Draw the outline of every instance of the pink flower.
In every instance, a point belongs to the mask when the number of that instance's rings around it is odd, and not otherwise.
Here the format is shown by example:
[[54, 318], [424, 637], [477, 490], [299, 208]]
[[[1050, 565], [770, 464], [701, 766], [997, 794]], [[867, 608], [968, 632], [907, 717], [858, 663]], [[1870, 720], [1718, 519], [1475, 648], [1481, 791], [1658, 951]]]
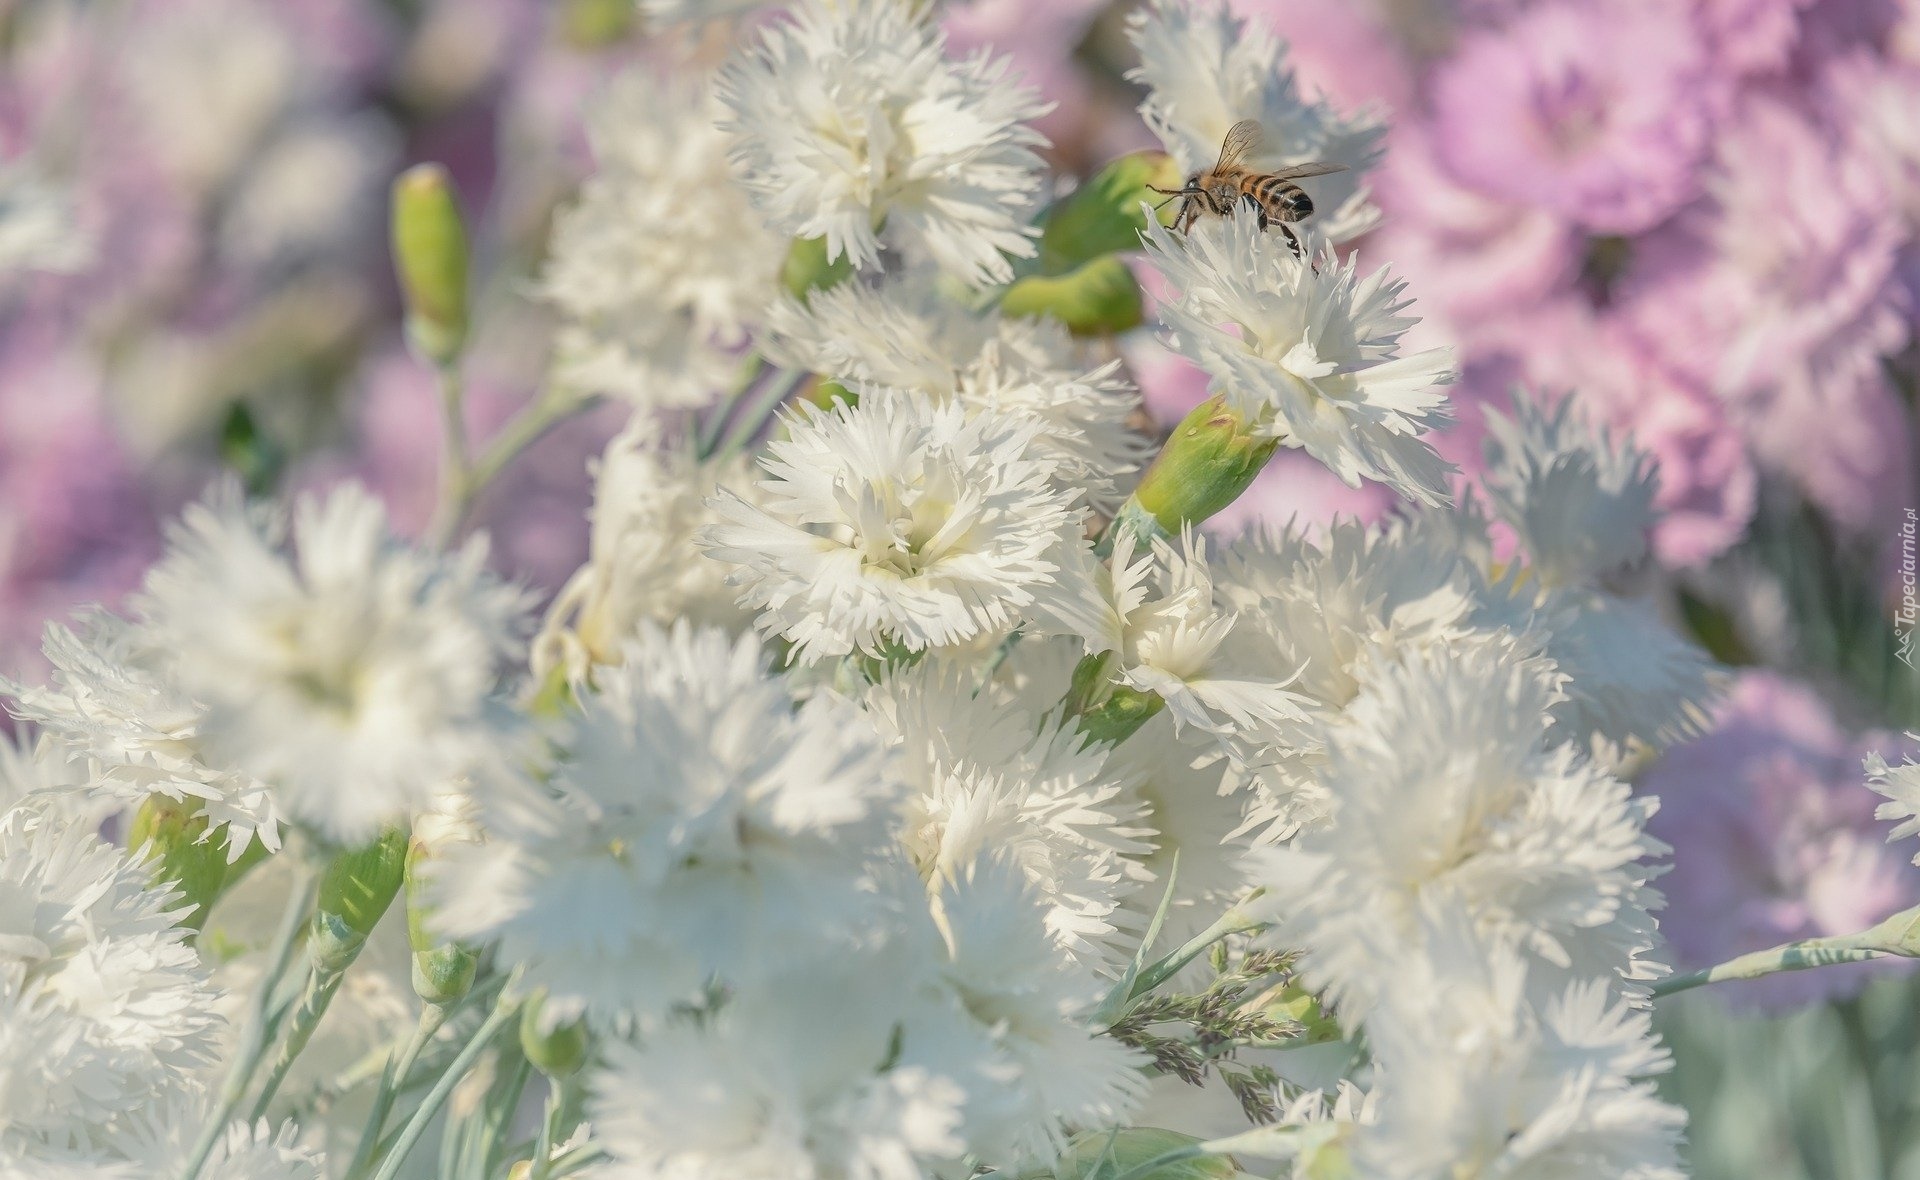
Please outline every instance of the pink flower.
[[[1886, 844], [1887, 826], [1872, 819], [1879, 798], [1865, 785], [1860, 761], [1870, 748], [1895, 758], [1895, 743], [1885, 734], [1848, 735], [1813, 690], [1768, 672], [1742, 673], [1709, 734], [1669, 750], [1638, 786], [1662, 801], [1649, 830], [1674, 847], [1672, 871], [1660, 881], [1669, 902], [1662, 923], [1680, 970], [1701, 968], [1785, 941], [1858, 932], [1912, 902], [1920, 877], [1901, 849]], [[1829, 967], [1716, 988], [1738, 1005], [1785, 1007], [1848, 994], [1860, 987], [1872, 967]]]
[[1784, 68], [1799, 36], [1799, 16], [1814, 0], [1692, 0], [1695, 19], [1717, 69], [1730, 76], [1771, 73]]
[[1014, 70], [1023, 83], [1038, 90], [1043, 99], [1055, 105], [1054, 109], [1035, 123], [1057, 146], [1073, 141], [1090, 100], [1090, 83], [1074, 61], [1074, 52], [1106, 0], [974, 0], [948, 8], [942, 19], [949, 55], [964, 57], [988, 47], [1011, 57]]
[[1391, 112], [1409, 112], [1415, 107], [1411, 64], [1376, 0], [1229, 0], [1228, 9], [1243, 19], [1262, 21], [1289, 44], [1288, 62], [1306, 93], [1324, 96], [1339, 109], [1349, 111], [1381, 103]]
[[1698, 167], [1710, 145], [1720, 91], [1688, 15], [1676, 5], [1620, 0], [1592, 3], [1559, 0], [1532, 7], [1505, 29], [1470, 35], [1432, 77], [1432, 97], [1439, 155], [1456, 176], [1487, 193], [1517, 204], [1541, 206], [1599, 233], [1632, 233], [1654, 225], [1699, 192]]

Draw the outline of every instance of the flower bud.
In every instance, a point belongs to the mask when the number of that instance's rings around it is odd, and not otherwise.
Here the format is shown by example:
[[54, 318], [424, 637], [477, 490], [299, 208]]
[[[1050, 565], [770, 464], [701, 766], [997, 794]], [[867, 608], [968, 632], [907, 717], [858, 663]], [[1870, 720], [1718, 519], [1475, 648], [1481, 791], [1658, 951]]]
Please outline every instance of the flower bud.
[[838, 258], [828, 261], [826, 238], [819, 238], [793, 240], [783, 266], [781, 278], [786, 290], [804, 303], [812, 291], [830, 288], [839, 284], [853, 273], [853, 263], [844, 251]]
[[[1134, 1175], [1134, 1170], [1142, 1165], [1185, 1148], [1196, 1148], [1202, 1141], [1192, 1136], [1169, 1130], [1142, 1127], [1116, 1131], [1098, 1130], [1083, 1132], [1072, 1139], [1051, 1172], [1059, 1180], [1111, 1180]], [[1155, 1168], [1138, 1176], [1136, 1180], [1231, 1180], [1238, 1172], [1230, 1159], [1213, 1155], [1196, 1155]]]
[[318, 971], [343, 971], [357, 957], [366, 940], [398, 892], [402, 882], [407, 842], [405, 833], [391, 827], [366, 846], [339, 854], [328, 866], [321, 880], [310, 939], [310, 955]]
[[412, 950], [411, 981], [416, 994], [427, 1004], [442, 1005], [454, 1003], [466, 995], [475, 977], [478, 958], [471, 950], [455, 942], [440, 940], [428, 929], [424, 878], [421, 870], [433, 854], [432, 843], [417, 832], [408, 845], [404, 873], [406, 916], [409, 943]]
[[128, 834], [128, 847], [144, 850], [156, 884], [167, 884], [181, 893], [183, 901], [194, 908], [181, 918], [180, 925], [196, 930], [201, 929], [211, 908], [226, 886], [230, 869], [223, 846], [204, 837], [209, 824], [192, 803], [173, 800], [161, 795], [150, 795], [137, 811]]
[[1169, 535], [1178, 535], [1184, 526], [1203, 522], [1235, 501], [1255, 479], [1278, 448], [1279, 440], [1255, 435], [1242, 415], [1226, 405], [1223, 397], [1216, 396], [1198, 406], [1178, 424], [1144, 474], [1131, 499]]
[[583, 1019], [544, 1027], [548, 1022], [544, 1017], [544, 994], [531, 997], [523, 1007], [519, 1035], [521, 1047], [528, 1060], [546, 1076], [557, 1079], [570, 1077], [586, 1063], [590, 1039]]
[[1031, 274], [1018, 280], [1005, 291], [1000, 304], [1002, 314], [1011, 317], [1049, 316], [1065, 324], [1077, 336], [1112, 336], [1139, 326], [1144, 320], [1144, 304], [1139, 285], [1130, 268], [1115, 255], [1102, 255], [1062, 275]]
[[615, 44], [630, 34], [637, 20], [637, 13], [633, 0], [565, 0], [561, 17], [562, 34], [569, 45], [579, 49], [592, 50]]
[[397, 275], [405, 298], [407, 332], [412, 345], [426, 359], [443, 366], [453, 363], [463, 347], [468, 325], [468, 248], [464, 223], [446, 170], [432, 163], [413, 166], [396, 179], [392, 195], [392, 246]]
[[1152, 188], [1178, 189], [1182, 181], [1176, 162], [1163, 151], [1142, 151], [1118, 158], [1050, 208], [1044, 217], [1038, 257], [1043, 273], [1056, 275], [1071, 271], [1098, 257], [1140, 249], [1139, 233], [1147, 226], [1143, 206], [1165, 204], [1164, 222], [1177, 214], [1177, 205]]

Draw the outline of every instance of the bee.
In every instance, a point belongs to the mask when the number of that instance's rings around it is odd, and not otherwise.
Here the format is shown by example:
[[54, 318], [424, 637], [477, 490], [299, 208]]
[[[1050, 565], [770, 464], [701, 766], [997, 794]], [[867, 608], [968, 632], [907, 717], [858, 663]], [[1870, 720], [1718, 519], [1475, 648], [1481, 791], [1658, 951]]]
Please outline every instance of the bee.
[[1279, 227], [1296, 256], [1302, 251], [1298, 238], [1287, 224], [1300, 222], [1315, 211], [1311, 197], [1292, 181], [1346, 170], [1346, 164], [1304, 163], [1269, 172], [1258, 171], [1240, 163], [1259, 143], [1263, 132], [1258, 121], [1244, 119], [1229, 128], [1214, 166], [1189, 177], [1181, 189], [1171, 190], [1150, 186], [1153, 191], [1168, 195], [1159, 208], [1177, 198], [1183, 199], [1174, 227], [1186, 233], [1204, 212], [1229, 217], [1237, 203], [1244, 201], [1257, 212], [1259, 228]]

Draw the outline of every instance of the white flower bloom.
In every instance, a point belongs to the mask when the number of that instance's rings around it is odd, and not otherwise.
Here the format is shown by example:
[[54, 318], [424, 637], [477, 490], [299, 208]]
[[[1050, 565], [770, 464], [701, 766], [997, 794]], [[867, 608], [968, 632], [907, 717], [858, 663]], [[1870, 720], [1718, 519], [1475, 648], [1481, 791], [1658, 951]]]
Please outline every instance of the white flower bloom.
[[1546, 734], [1559, 683], [1549, 661], [1520, 654], [1509, 640], [1460, 641], [1412, 654], [1371, 683], [1333, 732], [1322, 779], [1335, 804], [1331, 823], [1301, 833], [1287, 846], [1261, 850], [1254, 877], [1269, 888], [1259, 903], [1276, 917], [1275, 944], [1303, 950], [1303, 972], [1351, 1017], [1365, 1016], [1405, 959], [1421, 957], [1424, 915], [1436, 907], [1459, 909], [1489, 943], [1521, 953], [1543, 986], [1601, 977], [1633, 989], [1663, 971], [1648, 959], [1659, 896], [1646, 885], [1650, 870], [1638, 862], [1666, 850], [1642, 830], [1653, 805], [1564, 746], [1548, 747]]
[[782, 979], [778, 986], [744, 991], [700, 1023], [678, 1023], [649, 1035], [638, 1045], [615, 1041], [605, 1048], [606, 1065], [593, 1082], [592, 1121], [612, 1160], [598, 1175], [625, 1180], [922, 1180], [935, 1161], [960, 1157], [965, 1145], [957, 1135], [966, 1093], [951, 1077], [919, 1066], [888, 1063], [913, 990], [898, 977], [899, 963], [854, 957], [839, 970], [806, 969]]
[[37, 725], [87, 761], [92, 771], [87, 787], [97, 806], [109, 811], [135, 806], [155, 792], [178, 802], [193, 799], [207, 824], [208, 839], [222, 839], [230, 862], [237, 861], [257, 838], [268, 851], [279, 850], [281, 813], [268, 786], [248, 773], [211, 761], [205, 749], [206, 709], [171, 680], [165, 668], [168, 654], [142, 645], [128, 624], [103, 612], [81, 616], [78, 634], [58, 624], [48, 624], [42, 649], [52, 669], [50, 685], [39, 687], [4, 686], [17, 699], [14, 714]]
[[1032, 91], [1013, 83], [1008, 60], [983, 54], [951, 61], [927, 7], [890, 0], [807, 0], [786, 21], [767, 28], [756, 51], [729, 64], [717, 81], [721, 100], [730, 110], [737, 172], [767, 219], [779, 232], [802, 238], [825, 237], [830, 260], [846, 255], [860, 269], [876, 266], [883, 241], [973, 283], [1007, 280], [1013, 272], [1006, 256], [1031, 257], [1034, 232], [1027, 223], [1041, 186], [1040, 161], [1032, 149], [1046, 141], [1024, 124], [1044, 111]]
[[1084, 493], [1092, 505], [1111, 511], [1148, 455], [1151, 442], [1128, 423], [1141, 404], [1139, 393], [1118, 374], [1118, 361], [1090, 368], [1078, 362], [1066, 328], [1053, 320], [976, 314], [940, 293], [931, 275], [920, 271], [877, 287], [851, 282], [811, 293], [805, 304], [785, 299], [770, 315], [767, 352], [782, 363], [842, 381], [868, 396], [889, 396], [901, 391], [966, 406], [970, 415], [1014, 414], [1033, 417], [1043, 425], [1035, 440], [1036, 453], [1057, 463], [1057, 483]]
[[434, 790], [489, 754], [502, 720], [494, 697], [500, 668], [518, 652], [524, 596], [484, 571], [485, 543], [480, 539], [445, 557], [410, 547], [392, 535], [379, 503], [356, 487], [297, 503], [290, 523], [275, 509], [245, 506], [231, 490], [188, 509], [134, 604], [139, 620], [130, 639], [142, 662], [202, 708], [193, 733], [201, 760], [269, 784], [278, 809], [337, 843], [354, 844], [369, 838], [383, 825], [429, 805]]
[[1264, 171], [1313, 161], [1345, 165], [1346, 171], [1302, 181], [1318, 209], [1311, 224], [1334, 242], [1346, 242], [1372, 228], [1380, 218], [1363, 185], [1365, 174], [1381, 160], [1386, 122], [1374, 111], [1345, 118], [1326, 104], [1303, 99], [1285, 62], [1286, 46], [1259, 22], [1234, 17], [1223, 0], [1155, 0], [1131, 13], [1128, 31], [1142, 62], [1128, 77], [1150, 88], [1140, 112], [1186, 175], [1201, 171], [1215, 162], [1229, 128], [1245, 118], [1260, 122], [1264, 138], [1245, 162]]
[[889, 846], [888, 820], [901, 790], [890, 755], [857, 708], [823, 695], [795, 707], [784, 682], [768, 675], [759, 642], [679, 625], [669, 634], [647, 624], [618, 666], [596, 673], [596, 688], [553, 740], [561, 753], [544, 785], [526, 781], [495, 765], [475, 788], [485, 843], [450, 845], [432, 867], [436, 921], [447, 936], [497, 941], [508, 959], [525, 965], [529, 985], [549, 988], [555, 1021], [585, 1011], [605, 1022], [658, 1012], [697, 993], [715, 974], [734, 982], [766, 980], [806, 954], [827, 953], [857, 936], [879, 902], [864, 882], [867, 862]]
[[1619, 445], [1578, 418], [1568, 397], [1552, 412], [1525, 398], [1517, 398], [1513, 417], [1487, 411], [1489, 469], [1484, 481], [1495, 514], [1513, 528], [1535, 574], [1552, 586], [1579, 584], [1639, 563], [1648, 553], [1648, 530], [1654, 525], [1657, 478], [1651, 457], [1624, 441]]
[[1233, 742], [1259, 743], [1292, 733], [1305, 718], [1302, 699], [1286, 689], [1299, 671], [1240, 658], [1247, 650], [1234, 638], [1239, 612], [1216, 600], [1204, 539], [1190, 530], [1183, 535], [1179, 552], [1164, 540], [1154, 540], [1150, 552], [1135, 560], [1131, 531], [1123, 531], [1113, 551], [1107, 584], [1111, 606], [1102, 633], [1090, 638], [1089, 651], [1114, 653], [1113, 672], [1121, 684], [1162, 698], [1177, 727], [1191, 726]]
[[[1543, 587], [1532, 607], [1534, 633], [1545, 637], [1543, 650], [1568, 678], [1568, 699], [1556, 707], [1556, 737], [1593, 749], [1597, 757], [1616, 762], [1623, 748], [1635, 741], [1655, 749], [1704, 731], [1711, 719], [1704, 706], [1717, 694], [1720, 676], [1709, 656], [1666, 623], [1647, 599], [1619, 597], [1598, 589]], [[1504, 586], [1526, 601], [1528, 587], [1508, 581]]]
[[1527, 968], [1511, 953], [1475, 944], [1458, 925], [1441, 918], [1431, 944], [1452, 944], [1437, 961], [1408, 960], [1391, 1006], [1369, 1023], [1368, 1036], [1381, 1070], [1374, 1094], [1378, 1121], [1360, 1127], [1354, 1152], [1361, 1174], [1405, 1180], [1681, 1180], [1677, 1156], [1685, 1114], [1657, 1098], [1647, 1076], [1668, 1069], [1669, 1059], [1651, 1032], [1649, 1015], [1613, 995], [1603, 979], [1570, 982], [1538, 1010], [1527, 1003]]
[[[254, 1123], [232, 1122], [216, 1143], [200, 1174], [220, 1180], [325, 1180], [328, 1175], [324, 1155], [298, 1141], [299, 1128], [288, 1122], [275, 1128], [262, 1119]], [[130, 1115], [111, 1135], [113, 1154], [135, 1163], [138, 1176], [161, 1178], [181, 1175], [190, 1160], [199, 1130], [211, 1107], [211, 1095], [203, 1091], [151, 1103]]]
[[729, 568], [706, 555], [693, 541], [699, 530], [720, 520], [707, 503], [721, 487], [754, 503], [759, 497], [749, 461], [743, 456], [701, 461], [684, 447], [661, 440], [647, 422], [638, 419], [610, 442], [595, 471], [589, 559], [554, 598], [534, 647], [533, 668], [542, 677], [556, 665], [577, 680], [593, 665], [614, 662], [645, 620], [666, 626], [679, 619], [739, 633], [752, 626], [752, 614], [736, 605], [734, 592], [723, 583]]
[[984, 857], [1010, 858], [1046, 903], [1046, 926], [1063, 948], [1095, 968], [1123, 963], [1132, 954], [1122, 935], [1138, 932], [1130, 915], [1115, 916], [1142, 878], [1127, 859], [1147, 853], [1138, 822], [1142, 804], [1127, 791], [1127, 782], [1108, 767], [1108, 752], [1053, 715], [1034, 716], [997, 684], [974, 690], [975, 673], [970, 668], [932, 661], [888, 676], [863, 701], [878, 730], [901, 749], [901, 772], [909, 787], [901, 805], [899, 839], [911, 865], [936, 893]]
[[969, 1091], [964, 1134], [970, 1153], [1003, 1169], [1050, 1162], [1058, 1156], [1069, 1129], [1121, 1126], [1146, 1089], [1140, 1054], [1089, 1028], [1087, 1018], [1105, 990], [1103, 982], [1063, 957], [1044, 929], [1037, 900], [1017, 867], [998, 859], [975, 861], [965, 876], [948, 882], [935, 901], [935, 920], [948, 952], [934, 987], [945, 1003], [907, 1026], [903, 1061], [939, 1069], [970, 1062], [961, 1079]]
[[741, 15], [766, 6], [771, 0], [638, 0], [639, 13], [651, 28], [659, 28], [672, 25], [719, 20]]
[[97, 1145], [106, 1126], [190, 1084], [211, 1061], [219, 1028], [207, 975], [178, 923], [177, 895], [150, 889], [146, 871], [86, 829], [23, 806], [0, 815], [0, 1152], [37, 1155], [48, 1149]]
[[119, 801], [102, 797], [103, 793], [92, 788], [81, 752], [48, 735], [32, 736], [23, 729], [11, 735], [0, 734], [0, 814], [23, 802], [41, 815], [57, 817], [59, 821], [97, 830], [102, 821], [119, 809]]
[[556, 379], [569, 386], [618, 396], [643, 408], [683, 408], [701, 405], [731, 380], [738, 353], [774, 298], [785, 245], [768, 230], [729, 170], [726, 138], [716, 125], [719, 110], [701, 89], [662, 81], [651, 69], [633, 69], [618, 76], [588, 112], [587, 131], [598, 169], [584, 184], [578, 202], [559, 216], [540, 289], [563, 317], [556, 341]]
[[[1865, 768], [1868, 784], [1889, 801], [1880, 804], [1875, 813], [1877, 819], [1896, 821], [1896, 825], [1888, 836], [1889, 841], [1920, 832], [1920, 765], [1909, 758], [1897, 766], [1890, 766], [1876, 751], [1866, 755]], [[1915, 854], [1915, 863], [1920, 865], [1920, 854]]]
[[72, 274], [93, 263], [96, 244], [78, 223], [72, 194], [47, 180], [38, 169], [21, 159], [0, 163], [0, 278], [19, 272], [41, 271]]
[[1442, 387], [1454, 381], [1451, 352], [1441, 347], [1401, 356], [1398, 341], [1418, 320], [1406, 314], [1405, 284], [1382, 269], [1362, 278], [1354, 258], [1339, 263], [1328, 251], [1311, 258], [1297, 257], [1282, 238], [1260, 231], [1253, 211], [1239, 206], [1231, 219], [1209, 220], [1182, 237], [1149, 220], [1147, 238], [1150, 258], [1181, 295], [1160, 308], [1171, 346], [1208, 372], [1211, 390], [1246, 418], [1254, 431], [1306, 450], [1351, 486], [1372, 478], [1426, 504], [1445, 502], [1447, 474], [1452, 470], [1421, 436], [1449, 422]]
[[1095, 600], [1080, 510], [1053, 482], [1054, 465], [1033, 456], [1037, 423], [1015, 417], [969, 419], [957, 404], [938, 408], [916, 397], [880, 397], [829, 412], [796, 414], [789, 421], [792, 437], [771, 443], [762, 464], [772, 478], [762, 483], [765, 509], [723, 491], [715, 509], [726, 522], [703, 531], [700, 541], [710, 554], [739, 568], [728, 580], [742, 588], [741, 602], [760, 610], [759, 628], [793, 642], [797, 659], [809, 661], [860, 651], [871, 655], [894, 643], [912, 652], [959, 644], [1006, 628], [1024, 615], [1071, 620], [1089, 613]]

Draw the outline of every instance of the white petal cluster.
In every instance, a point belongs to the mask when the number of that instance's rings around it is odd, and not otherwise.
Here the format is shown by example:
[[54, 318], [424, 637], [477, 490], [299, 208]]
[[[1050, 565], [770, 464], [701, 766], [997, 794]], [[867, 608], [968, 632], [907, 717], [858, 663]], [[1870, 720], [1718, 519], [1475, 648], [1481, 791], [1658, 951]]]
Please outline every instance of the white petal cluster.
[[723, 583], [729, 567], [706, 556], [694, 542], [699, 530], [720, 521], [708, 502], [723, 488], [751, 503], [759, 499], [750, 463], [741, 455], [701, 460], [684, 445], [660, 439], [652, 423], [640, 418], [610, 441], [596, 468], [589, 559], [555, 596], [533, 650], [533, 668], [541, 677], [558, 667], [570, 678], [581, 679], [594, 664], [614, 663], [645, 621], [669, 627], [678, 618], [739, 633], [751, 627], [752, 615], [735, 604], [733, 592]]
[[[1878, 753], [1870, 753], [1864, 761], [1868, 784], [1887, 799], [1875, 811], [1876, 819], [1897, 821], [1889, 836], [1890, 841], [1920, 832], [1920, 765], [1909, 759], [1896, 766], [1890, 765]], [[1914, 862], [1920, 865], [1920, 853], [1916, 853]]]
[[1347, 171], [1301, 181], [1318, 209], [1310, 225], [1335, 243], [1351, 240], [1379, 223], [1379, 215], [1364, 186], [1365, 173], [1380, 161], [1387, 126], [1377, 111], [1344, 116], [1324, 103], [1303, 98], [1286, 63], [1286, 45], [1259, 21], [1236, 17], [1225, 0], [1153, 0], [1130, 15], [1127, 32], [1141, 58], [1129, 77], [1149, 88], [1140, 113], [1187, 176], [1213, 165], [1230, 127], [1248, 118], [1262, 125], [1262, 141], [1244, 162], [1263, 171], [1312, 162], [1344, 165]]
[[1036, 453], [1055, 462], [1060, 486], [1081, 491], [1092, 505], [1110, 512], [1145, 459], [1148, 442], [1128, 421], [1141, 407], [1139, 393], [1119, 375], [1117, 361], [1090, 367], [1079, 362], [1065, 328], [1053, 321], [981, 315], [941, 294], [930, 274], [918, 272], [876, 287], [851, 282], [811, 294], [806, 304], [785, 300], [770, 315], [768, 352], [783, 363], [840, 381], [867, 396], [918, 395], [939, 404], [958, 402], [973, 416], [1033, 418], [1041, 427], [1035, 441]]
[[1008, 258], [1034, 254], [1033, 231], [1026, 225], [1041, 186], [1040, 159], [1032, 149], [1045, 140], [1025, 124], [1045, 110], [1031, 91], [1013, 82], [1008, 59], [983, 53], [961, 60], [949, 59], [929, 6], [886, 0], [807, 0], [764, 32], [756, 49], [730, 63], [718, 81], [737, 171], [769, 225], [796, 238], [825, 238], [829, 260], [846, 256], [861, 270], [877, 266], [883, 244], [972, 283], [1007, 280], [1012, 272]]
[[82, 636], [50, 626], [45, 651], [57, 671], [54, 687], [19, 692], [19, 712], [88, 754], [100, 776], [135, 802], [145, 790], [200, 799], [210, 827], [226, 826], [229, 854], [237, 859], [254, 833], [271, 848], [277, 819], [304, 823], [328, 840], [351, 845], [430, 803], [433, 790], [488, 755], [500, 724], [495, 696], [501, 668], [519, 649], [523, 596], [484, 571], [484, 541], [445, 557], [416, 550], [392, 535], [380, 504], [355, 486], [299, 503], [291, 516], [245, 503], [229, 488], [190, 508], [170, 532], [167, 556], [151, 570], [128, 623], [100, 615]]
[[828, 954], [853, 942], [877, 903], [860, 867], [885, 848], [899, 787], [888, 750], [856, 710], [823, 695], [796, 707], [756, 639], [678, 625], [669, 633], [648, 624], [615, 667], [602, 669], [553, 743], [559, 754], [537, 782], [496, 764], [476, 787], [484, 843], [451, 845], [435, 866], [436, 921], [450, 937], [494, 941], [550, 994], [555, 1020], [586, 1012], [603, 1024], [655, 1014], [695, 997], [709, 980], [764, 981], [807, 955]]
[[1488, 410], [1486, 420], [1489, 427], [1487, 493], [1495, 515], [1511, 525], [1537, 576], [1553, 585], [1576, 584], [1638, 564], [1647, 556], [1657, 478], [1650, 456], [1629, 446], [1616, 445], [1602, 432], [1592, 430], [1574, 414], [1572, 398], [1550, 411], [1531, 399], [1517, 398], [1512, 417]]
[[717, 106], [709, 94], [688, 84], [664, 81], [652, 70], [632, 69], [618, 76], [589, 112], [587, 131], [598, 169], [558, 219], [539, 291], [561, 314], [555, 356], [556, 380], [585, 392], [615, 395], [644, 410], [689, 408], [703, 404], [730, 381], [740, 351], [774, 299], [783, 248], [731, 174]]
[[1642, 830], [1651, 806], [1568, 746], [1547, 744], [1550, 710], [1560, 690], [1552, 665], [1496, 639], [1453, 643], [1409, 655], [1354, 702], [1333, 734], [1321, 780], [1334, 802], [1330, 821], [1258, 855], [1279, 945], [1304, 948], [1304, 971], [1351, 1017], [1362, 1017], [1378, 1002], [1398, 960], [1438, 957], [1420, 942], [1434, 913], [1457, 913], [1493, 946], [1519, 954], [1544, 987], [1595, 979], [1639, 986], [1660, 970], [1646, 959], [1655, 927], [1648, 911], [1659, 903], [1640, 861], [1664, 850]]
[[762, 464], [770, 478], [761, 484], [764, 508], [724, 491], [714, 507], [725, 523], [703, 530], [700, 539], [709, 554], [737, 568], [730, 578], [745, 605], [760, 611], [758, 627], [791, 643], [796, 657], [806, 662], [858, 651], [875, 656], [891, 645], [912, 652], [963, 644], [1007, 628], [1024, 613], [1051, 612], [1064, 619], [1084, 615], [1093, 592], [1075, 496], [1056, 487], [1053, 464], [1035, 455], [1036, 422], [1015, 418], [970, 418], [957, 403], [941, 407], [914, 397], [880, 397], [790, 419], [791, 437], [771, 443]]
[[168, 1095], [191, 1088], [212, 1059], [219, 1028], [207, 972], [186, 940], [175, 895], [148, 888], [146, 871], [85, 828], [24, 805], [0, 815], [0, 1161], [86, 1159], [106, 1150], [116, 1129]]
[[1160, 307], [1170, 346], [1207, 372], [1210, 390], [1264, 435], [1304, 449], [1352, 487], [1365, 477], [1388, 485], [1419, 503], [1440, 504], [1447, 498], [1446, 477], [1451, 470], [1422, 436], [1448, 422], [1443, 387], [1455, 380], [1450, 350], [1438, 348], [1402, 355], [1399, 340], [1418, 320], [1406, 314], [1405, 284], [1382, 269], [1362, 278], [1355, 257], [1340, 263], [1328, 252], [1303, 259], [1281, 237], [1260, 230], [1254, 211], [1238, 206], [1233, 218], [1205, 220], [1184, 236], [1148, 221], [1148, 256], [1180, 295]]
[[97, 245], [79, 223], [76, 213], [74, 196], [46, 178], [39, 169], [19, 159], [0, 164], [0, 280], [25, 272], [75, 273], [93, 262]]

